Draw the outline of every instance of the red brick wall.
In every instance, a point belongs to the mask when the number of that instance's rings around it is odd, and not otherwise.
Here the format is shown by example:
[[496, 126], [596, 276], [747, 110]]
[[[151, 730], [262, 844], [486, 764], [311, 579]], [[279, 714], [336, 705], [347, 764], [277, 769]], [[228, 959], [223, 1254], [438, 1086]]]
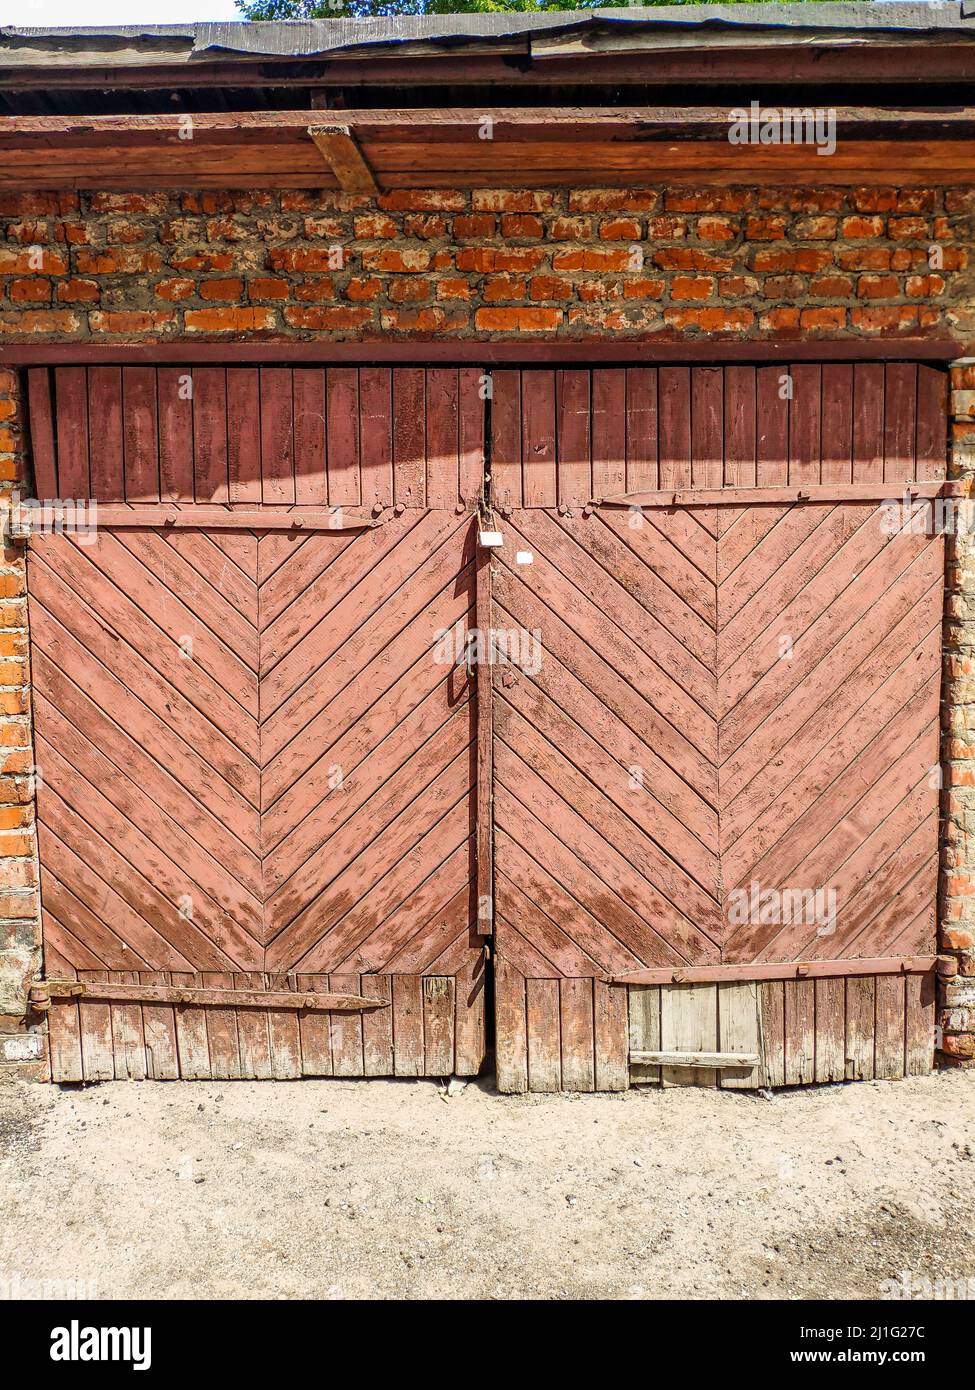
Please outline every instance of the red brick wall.
[[0, 336], [38, 338], [321, 337], [355, 339], [401, 335], [472, 337], [734, 337], [940, 335], [975, 331], [975, 279], [968, 265], [975, 223], [975, 188], [820, 188], [810, 189], [473, 191], [407, 190], [370, 199], [329, 193], [137, 193], [0, 195]]

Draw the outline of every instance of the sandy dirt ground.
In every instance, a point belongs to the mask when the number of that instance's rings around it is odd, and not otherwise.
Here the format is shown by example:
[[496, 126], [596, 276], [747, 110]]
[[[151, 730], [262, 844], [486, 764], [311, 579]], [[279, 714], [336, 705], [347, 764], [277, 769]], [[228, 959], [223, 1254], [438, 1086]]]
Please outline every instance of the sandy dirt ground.
[[975, 1279], [975, 1237], [969, 1234], [975, 1181], [975, 1072], [780, 1093], [774, 1098], [700, 1090], [634, 1090], [622, 1096], [500, 1097], [483, 1081], [448, 1095], [434, 1082], [114, 1083], [80, 1089], [19, 1084], [0, 1087], [0, 1279], [86, 1280], [95, 1297], [213, 1298], [757, 1298], [878, 1297], [887, 1278]]

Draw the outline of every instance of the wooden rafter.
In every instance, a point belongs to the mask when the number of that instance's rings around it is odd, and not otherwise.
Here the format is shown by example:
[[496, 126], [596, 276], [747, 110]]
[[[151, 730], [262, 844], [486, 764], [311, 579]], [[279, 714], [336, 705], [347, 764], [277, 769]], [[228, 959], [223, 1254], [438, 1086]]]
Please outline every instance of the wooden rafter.
[[376, 196], [379, 190], [372, 172], [348, 126], [322, 125], [308, 126], [308, 133], [344, 192]]

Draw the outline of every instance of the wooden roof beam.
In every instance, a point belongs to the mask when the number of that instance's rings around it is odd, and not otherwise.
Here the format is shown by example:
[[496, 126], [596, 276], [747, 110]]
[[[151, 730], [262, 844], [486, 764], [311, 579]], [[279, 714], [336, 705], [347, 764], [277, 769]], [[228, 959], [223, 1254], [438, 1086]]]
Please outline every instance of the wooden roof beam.
[[308, 132], [343, 192], [373, 196], [378, 195], [379, 189], [371, 169], [361, 151], [348, 126], [332, 125], [314, 125], [308, 127]]

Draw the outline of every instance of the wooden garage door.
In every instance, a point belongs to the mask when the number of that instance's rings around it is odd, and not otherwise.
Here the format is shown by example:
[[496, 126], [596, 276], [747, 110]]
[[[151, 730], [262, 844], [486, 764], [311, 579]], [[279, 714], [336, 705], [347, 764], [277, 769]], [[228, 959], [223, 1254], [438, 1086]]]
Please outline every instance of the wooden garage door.
[[[765, 986], [768, 1054], [793, 1049], [777, 1080], [835, 1079], [852, 1047], [861, 1074], [894, 1074], [931, 1053], [938, 858], [940, 641], [944, 566], [943, 537], [925, 501], [902, 504], [903, 484], [935, 494], [946, 467], [944, 375], [930, 368], [769, 368], [792, 392], [773, 394], [766, 369], [682, 369], [508, 374], [495, 392], [493, 470], [505, 540], [492, 565], [493, 626], [535, 637], [536, 660], [497, 666], [494, 681], [497, 947], [503, 1031], [516, 1041], [501, 1055], [510, 1086], [625, 1085], [628, 1009], [607, 981], [654, 991], [658, 1036], [662, 1008], [687, 1004], [681, 981], [708, 981], [713, 1035], [693, 1050], [721, 1053], [719, 983], [782, 976]], [[826, 1076], [816, 1066], [826, 1055], [826, 1031], [841, 1032]]]
[[[30, 544], [29, 581], [46, 975], [82, 984], [80, 998], [55, 997], [51, 1013], [55, 1079], [98, 1079], [115, 1075], [254, 1076], [476, 1073], [484, 1056], [483, 970], [474, 894], [475, 684], [464, 666], [445, 660], [435, 634], [472, 624], [474, 549], [473, 521], [483, 465], [475, 423], [484, 413], [471, 373], [341, 374], [341, 404], [325, 371], [246, 373], [261, 419], [227, 415], [235, 375], [207, 369], [190, 402], [190, 452], [182, 457], [181, 507], [164, 511], [164, 462], [187, 435], [166, 420], [179, 404], [177, 374], [108, 371], [41, 380], [37, 414], [53, 396], [52, 456], [39, 458], [56, 485], [41, 496], [98, 496], [102, 511], [96, 535], [35, 535]], [[298, 445], [311, 428], [301, 411], [309, 400], [326, 403], [311, 461]], [[101, 429], [79, 430], [81, 403], [96, 400], [108, 416]], [[244, 446], [257, 451], [235, 482], [231, 462]], [[330, 509], [294, 502], [302, 488]], [[272, 485], [277, 504], [256, 503]]]

